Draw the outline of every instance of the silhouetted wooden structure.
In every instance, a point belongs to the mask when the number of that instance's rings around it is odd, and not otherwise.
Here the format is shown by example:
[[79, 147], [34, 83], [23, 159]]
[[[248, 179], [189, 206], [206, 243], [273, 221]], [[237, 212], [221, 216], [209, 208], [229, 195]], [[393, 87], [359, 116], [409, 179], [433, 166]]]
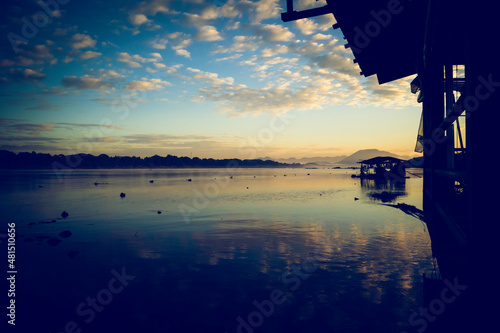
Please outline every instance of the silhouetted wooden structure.
[[[364, 76], [377, 75], [378, 82], [382, 84], [416, 74], [409, 90], [419, 94], [417, 101], [422, 103], [422, 118], [416, 150], [424, 153], [424, 188], [423, 199], [425, 218], [432, 240], [433, 255], [437, 258], [443, 280], [454, 281], [458, 279], [460, 285], [467, 285], [467, 289], [441, 314], [428, 319], [429, 331], [485, 331], [490, 327], [495, 327], [496, 309], [490, 306], [479, 306], [499, 297], [493, 268], [498, 250], [495, 243], [499, 235], [493, 231], [497, 223], [497, 196], [493, 194], [493, 186], [486, 162], [498, 153], [493, 148], [500, 122], [500, 51], [496, 45], [499, 37], [498, 14], [492, 1], [410, 0], [361, 0], [355, 1], [327, 0], [327, 5], [314, 10], [293, 11], [293, 0], [287, 0], [287, 12], [282, 14], [282, 20], [286, 21], [332, 13], [338, 22], [332, 28], [340, 28], [347, 41], [345, 47], [350, 48]], [[432, 299], [440, 300], [437, 293]]]
[[369, 179], [381, 179], [398, 181], [402, 181], [406, 178], [405, 165], [406, 160], [404, 160], [389, 156], [380, 156], [358, 162], [361, 166], [360, 167], [360, 174], [354, 177]]

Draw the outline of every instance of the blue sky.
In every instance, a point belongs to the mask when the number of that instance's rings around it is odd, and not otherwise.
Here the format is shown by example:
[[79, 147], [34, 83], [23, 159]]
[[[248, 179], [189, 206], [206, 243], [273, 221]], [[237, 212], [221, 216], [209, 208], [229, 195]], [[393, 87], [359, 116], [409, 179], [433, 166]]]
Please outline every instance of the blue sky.
[[[408, 88], [412, 77], [379, 86], [375, 77], [362, 77], [349, 49], [345, 49], [342, 31], [331, 29], [336, 19], [331, 15], [285, 23], [280, 20], [286, 0], [221, 0], [211, 1], [189, 0], [103, 1], [52, 0], [42, 1], [2, 2], [0, 68], [0, 149], [54, 153], [79, 153], [146, 156], [167, 154], [218, 158], [295, 157], [332, 156], [350, 154], [360, 149], [375, 148], [412, 156], [422, 108]], [[295, 0], [296, 10], [325, 5], [324, 1]]]

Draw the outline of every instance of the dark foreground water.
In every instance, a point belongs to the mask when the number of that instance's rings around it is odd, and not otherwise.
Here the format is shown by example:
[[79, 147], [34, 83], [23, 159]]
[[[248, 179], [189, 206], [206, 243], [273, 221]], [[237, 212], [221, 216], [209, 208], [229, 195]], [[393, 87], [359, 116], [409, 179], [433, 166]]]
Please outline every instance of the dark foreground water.
[[[2, 309], [6, 308], [10, 299], [15, 299], [15, 332], [274, 332], [392, 332], [411, 331], [407, 319], [422, 303], [422, 274], [433, 271], [429, 235], [420, 221], [382, 202], [405, 203], [421, 208], [422, 178], [409, 178], [404, 185], [364, 183], [350, 177], [352, 171], [340, 169], [253, 169], [219, 170], [113, 170], [71, 171], [61, 177], [50, 171], [9, 171], [0, 176], [0, 198], [3, 218], [1, 246], [6, 254], [8, 223], [15, 222], [16, 240], [16, 271], [15, 296], [10, 298], [2, 291]], [[2, 265], [2, 275], [8, 270], [6, 260]], [[70, 214], [65, 218], [60, 217], [63, 210]]]

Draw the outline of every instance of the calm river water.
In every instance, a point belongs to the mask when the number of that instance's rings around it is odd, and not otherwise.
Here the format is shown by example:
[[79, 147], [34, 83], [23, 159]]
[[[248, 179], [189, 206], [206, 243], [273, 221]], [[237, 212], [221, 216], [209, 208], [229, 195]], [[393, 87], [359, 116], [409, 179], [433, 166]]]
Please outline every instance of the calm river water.
[[[146, 332], [274, 332], [392, 332], [411, 331], [407, 319], [422, 304], [422, 273], [431, 273], [433, 268], [429, 236], [423, 223], [386, 203], [404, 203], [421, 208], [422, 178], [412, 177], [403, 184], [363, 183], [350, 177], [354, 170], [338, 169], [204, 169], [200, 170], [75, 170], [59, 175], [51, 171], [3, 171], [0, 180], [0, 199], [4, 224], [1, 228], [3, 245], [9, 222], [16, 224], [16, 328], [21, 332]], [[60, 216], [63, 210], [69, 214], [65, 219]]]

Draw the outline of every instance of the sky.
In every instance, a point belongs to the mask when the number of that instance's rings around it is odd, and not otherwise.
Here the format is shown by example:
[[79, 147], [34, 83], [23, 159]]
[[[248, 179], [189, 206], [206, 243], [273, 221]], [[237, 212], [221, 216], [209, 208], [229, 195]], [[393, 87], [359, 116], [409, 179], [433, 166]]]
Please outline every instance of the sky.
[[[380, 149], [403, 155], [415, 156], [414, 149], [422, 107], [410, 91], [412, 76], [382, 85], [378, 84], [376, 76], [365, 78], [353, 58], [340, 29], [334, 30], [335, 17], [331, 14], [287, 23], [282, 22], [280, 16], [286, 5], [286, 0], [170, 0], [120, 1], [34, 0], [14, 1], [8, 0], [1, 3], [0, 82], [0, 149], [56, 154], [131, 155], [145, 157], [157, 154], [208, 158], [309, 157], [348, 155], [362, 149]], [[294, 0], [296, 10], [324, 6], [325, 0]]]

